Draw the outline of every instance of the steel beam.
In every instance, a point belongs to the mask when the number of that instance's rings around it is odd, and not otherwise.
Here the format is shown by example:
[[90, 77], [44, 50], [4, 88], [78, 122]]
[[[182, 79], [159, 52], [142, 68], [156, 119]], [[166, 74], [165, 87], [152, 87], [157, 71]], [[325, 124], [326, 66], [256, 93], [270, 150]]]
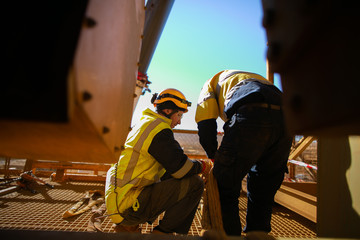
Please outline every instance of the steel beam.
[[145, 16], [145, 23], [143, 36], [143, 40], [140, 57], [139, 66], [139, 72], [146, 73], [149, 66], [159, 40], [163, 30], [168, 17], [173, 6], [174, 0], [149, 0], [146, 5]]

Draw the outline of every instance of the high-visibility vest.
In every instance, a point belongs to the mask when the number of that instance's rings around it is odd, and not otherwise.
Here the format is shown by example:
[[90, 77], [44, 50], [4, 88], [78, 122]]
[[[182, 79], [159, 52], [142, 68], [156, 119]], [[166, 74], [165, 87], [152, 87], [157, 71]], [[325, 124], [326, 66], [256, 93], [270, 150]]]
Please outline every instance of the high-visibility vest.
[[148, 152], [149, 147], [156, 134], [165, 129], [171, 129], [171, 120], [156, 113], [149, 109], [146, 109], [143, 113], [143, 115], [139, 123], [130, 131], [125, 144], [125, 148], [121, 153], [118, 163], [111, 167], [107, 173], [105, 198], [107, 210], [108, 213], [113, 222], [120, 223], [123, 219], [120, 215], [124, 210], [132, 206], [135, 212], [139, 206], [140, 208], [137, 198], [144, 187], [159, 181], [164, 174], [165, 170], [162, 165], [151, 156]]
[[228, 121], [227, 120], [224, 110], [225, 106], [231, 98], [233, 93], [243, 84], [247, 81], [258, 81], [265, 84], [272, 84], [272, 83], [260, 75], [253, 73], [241, 71], [233, 70], [225, 70], [218, 73], [208, 80], [204, 85], [199, 96], [196, 111], [195, 120], [197, 123], [204, 120], [212, 119], [216, 119], [220, 116], [224, 121]]

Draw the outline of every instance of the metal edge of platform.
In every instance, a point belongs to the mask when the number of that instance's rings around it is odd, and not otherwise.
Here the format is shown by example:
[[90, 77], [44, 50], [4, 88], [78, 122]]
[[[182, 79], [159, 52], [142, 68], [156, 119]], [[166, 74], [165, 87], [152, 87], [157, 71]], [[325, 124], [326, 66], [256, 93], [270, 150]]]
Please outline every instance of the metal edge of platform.
[[[72, 240], [76, 240], [80, 239], [93, 240], [103, 239], [110, 240], [117, 240], [121, 239], [132, 240], [138, 240], [142, 239], [151, 240], [163, 240], [167, 239], [180, 240], [198, 240], [205, 239], [209, 240], [213, 239], [216, 240], [219, 238], [206, 238], [198, 236], [178, 235], [165, 235], [149, 234], [127, 233], [99, 233], [77, 232], [49, 231], [18, 230], [0, 230], [0, 235], [5, 239], [21, 239], [54, 240], [65, 240], [63, 239]], [[234, 237], [230, 236], [227, 240], [244, 240], [244, 237]]]

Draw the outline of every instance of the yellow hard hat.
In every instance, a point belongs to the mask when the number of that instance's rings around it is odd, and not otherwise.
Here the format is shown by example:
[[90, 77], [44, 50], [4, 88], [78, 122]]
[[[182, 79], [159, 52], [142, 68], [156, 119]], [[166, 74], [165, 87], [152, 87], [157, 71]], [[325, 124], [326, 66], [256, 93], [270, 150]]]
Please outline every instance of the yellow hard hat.
[[159, 94], [154, 96], [156, 97], [153, 103], [155, 107], [159, 104], [163, 103], [164, 102], [169, 101], [173, 102], [176, 106], [182, 109], [184, 109], [184, 113], [185, 112], [189, 111], [187, 109], [188, 106], [191, 106], [191, 102], [187, 101], [185, 97], [179, 90], [171, 88], [169, 88], [164, 90]]

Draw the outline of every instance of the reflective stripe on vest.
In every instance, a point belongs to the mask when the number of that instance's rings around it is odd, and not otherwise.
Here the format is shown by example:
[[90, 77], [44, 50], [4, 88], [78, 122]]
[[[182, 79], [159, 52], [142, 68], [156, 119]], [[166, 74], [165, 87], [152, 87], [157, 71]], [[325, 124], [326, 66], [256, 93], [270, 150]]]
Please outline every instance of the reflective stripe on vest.
[[173, 177], [178, 179], [181, 178], [186, 175], [186, 173], [190, 171], [190, 170], [193, 166], [194, 163], [188, 158], [183, 166], [184, 167], [182, 167], [176, 172], [170, 175], [174, 176]]
[[232, 71], [230, 72], [225, 75], [222, 75], [226, 73], [222, 73], [219, 77], [218, 84], [217, 82], [216, 88], [216, 92], [217, 96], [220, 96], [220, 92], [222, 83], [228, 78], [236, 74], [242, 73], [245, 74], [251, 74], [251, 73], [243, 71]]
[[206, 101], [212, 98], [215, 99], [216, 99], [215, 93], [214, 92], [211, 92], [207, 93], [204, 97], [203, 95], [203, 99], [200, 99], [202, 100], [197, 103], [200, 104], [201, 104]]
[[[140, 151], [145, 141], [153, 129], [157, 126], [162, 122], [165, 122], [161, 119], [159, 118], [149, 124], [139, 138], [134, 147], [133, 150], [130, 160], [126, 169], [124, 175], [123, 179], [119, 179], [117, 178], [116, 186], [120, 188], [126, 185], [127, 184], [131, 184], [139, 186], [146, 186], [153, 183], [155, 181], [160, 179], [149, 180], [144, 178], [138, 178], [130, 179], [133, 174], [134, 169], [138, 162], [140, 154]], [[117, 173], [111, 177], [111, 184], [115, 186], [115, 182], [114, 180]]]
[[[224, 112], [224, 108], [226, 107], [228, 103], [231, 99], [235, 91], [244, 84], [250, 81], [256, 81], [260, 82], [264, 84], [272, 84], [270, 82], [258, 74], [244, 71], [228, 70], [219, 73], [205, 83], [203, 87], [201, 99], [198, 104], [197, 112], [195, 118], [197, 122], [208, 119], [215, 118], [220, 116], [225, 123], [228, 119]], [[213, 115], [217, 112], [217, 116]], [[214, 114], [209, 114], [209, 112], [212, 113]], [[214, 99], [215, 101], [211, 100]]]

